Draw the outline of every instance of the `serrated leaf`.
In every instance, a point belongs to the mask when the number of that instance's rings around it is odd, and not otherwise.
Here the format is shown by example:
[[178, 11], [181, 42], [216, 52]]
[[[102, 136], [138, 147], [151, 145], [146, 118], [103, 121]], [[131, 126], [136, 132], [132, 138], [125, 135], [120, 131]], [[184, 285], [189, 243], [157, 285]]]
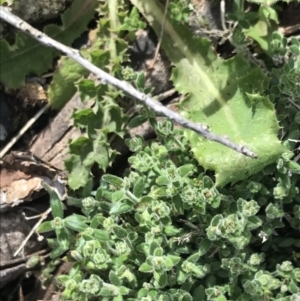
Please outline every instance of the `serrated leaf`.
[[[253, 67], [239, 54], [226, 61], [216, 56], [211, 49], [210, 43], [206, 40], [193, 37], [189, 29], [183, 26], [176, 25], [176, 28], [167, 18], [162, 46], [169, 58], [176, 67], [172, 76], [175, 88], [183, 94], [189, 95], [179, 106], [179, 112], [192, 121], [208, 125], [214, 133], [227, 136], [233, 141], [246, 146], [257, 155], [258, 159], [249, 158], [216, 142], [210, 141], [189, 130], [184, 130], [190, 141], [195, 157], [206, 170], [214, 170], [216, 174], [216, 186], [223, 186], [229, 182], [233, 183], [246, 178], [258, 172], [268, 165], [276, 161], [285, 150], [277, 136], [279, 127], [274, 107], [267, 97], [260, 96], [268, 86], [268, 78], [257, 67]], [[164, 7], [157, 1], [145, 1], [131, 0], [149, 22], [158, 35], [162, 25]], [[252, 107], [247, 94], [257, 98], [257, 105]]]
[[72, 142], [69, 146], [71, 154], [65, 161], [66, 168], [69, 172], [68, 183], [71, 189], [75, 190], [82, 187], [86, 184], [90, 177], [90, 170], [92, 166], [95, 162], [105, 171], [109, 164], [109, 156], [110, 156], [108, 148], [99, 135], [95, 140], [91, 140], [86, 137], [81, 137]]
[[58, 63], [58, 68], [54, 75], [51, 83], [48, 90], [48, 98], [52, 108], [58, 110], [62, 108], [72, 97], [76, 92], [76, 87], [74, 83], [82, 77], [88, 75], [89, 71], [84, 68], [72, 59], [68, 57], [62, 57]]
[[[29, 74], [35, 74], [40, 75], [48, 70], [52, 68], [54, 58], [60, 55], [58, 51], [51, 47], [46, 47], [25, 33], [21, 32], [16, 33], [15, 42], [13, 45], [9, 45], [7, 41], [2, 39], [0, 42], [1, 66], [0, 81], [8, 87], [17, 88], [24, 84], [25, 76]], [[62, 43], [70, 47], [74, 40], [80, 36], [87, 28], [88, 23], [93, 19], [96, 8], [98, 4], [98, 0], [87, 0], [83, 2], [80, 0], [75, 0], [73, 4], [62, 16], [62, 25], [60, 26], [51, 24], [46, 26], [44, 29], [45, 34]]]
[[90, 79], [81, 79], [76, 85], [77, 88], [79, 92], [81, 100], [84, 102], [89, 100], [90, 99], [95, 97], [97, 92], [97, 88], [95, 84], [95, 81]]

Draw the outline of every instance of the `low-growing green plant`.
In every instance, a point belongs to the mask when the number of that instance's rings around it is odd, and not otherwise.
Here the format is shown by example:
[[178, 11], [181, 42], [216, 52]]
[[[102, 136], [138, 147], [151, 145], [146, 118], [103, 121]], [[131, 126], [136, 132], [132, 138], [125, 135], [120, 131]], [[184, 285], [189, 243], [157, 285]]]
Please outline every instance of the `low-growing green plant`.
[[[208, 99], [208, 105], [220, 101], [219, 92], [224, 102], [218, 109], [224, 109], [226, 114], [220, 118], [214, 118], [214, 127], [229, 128], [232, 120], [228, 118], [228, 104], [233, 98], [223, 98], [230, 92], [238, 99], [233, 116], [248, 118], [242, 134], [240, 123], [236, 130], [244, 141], [246, 133], [251, 132], [250, 142], [258, 147], [260, 158], [254, 171], [252, 165], [242, 166], [233, 160], [224, 170], [224, 151], [214, 152], [215, 169], [202, 163], [198, 156], [211, 155], [209, 148], [205, 149], [206, 141], [193, 142], [184, 129], [176, 128], [169, 120], [157, 121], [153, 112], [144, 107], [128, 124], [131, 128], [149, 120], [156, 132], [157, 138], [147, 142], [140, 136], [125, 141], [133, 154], [128, 160], [128, 168], [122, 177], [104, 173], [95, 191], [90, 173], [91, 164], [97, 162], [104, 171], [116, 154], [108, 147], [108, 133], [123, 134], [123, 127], [126, 120], [114, 102], [122, 94], [102, 85], [95, 87], [89, 80], [83, 79], [77, 86], [84, 100], [91, 95], [96, 98], [98, 112], [87, 109], [74, 114], [75, 125], [86, 129], [87, 134], [71, 144], [71, 159], [66, 163], [70, 172], [69, 183], [72, 189], [83, 187], [81, 198], [68, 197], [66, 205], [78, 207], [82, 212], [65, 217], [62, 203], [54, 192], [50, 191], [53, 220], [44, 222], [39, 228], [39, 233], [54, 231], [55, 237], [47, 240], [52, 249], [50, 263], [43, 273], [45, 279], [50, 277], [51, 273], [60, 260], [73, 263], [70, 273], [56, 277], [62, 288], [62, 300], [141, 301], [162, 300], [173, 301], [233, 301], [300, 300], [300, 195], [300, 168], [294, 151], [300, 138], [298, 101], [299, 103], [299, 43], [295, 38], [289, 41], [276, 32], [264, 38], [256, 36], [257, 30], [246, 31], [252, 22], [276, 20], [276, 9], [266, 7], [263, 14], [252, 14], [242, 23], [243, 12], [235, 19], [239, 23], [234, 42], [241, 46], [241, 53], [229, 61], [223, 61], [211, 53], [209, 41], [195, 39], [188, 34], [178, 36], [171, 30], [172, 22], [167, 20], [166, 25], [172, 33], [166, 39], [180, 44], [181, 56], [170, 46], [169, 55], [177, 66], [172, 77], [177, 89], [191, 98], [193, 91], [198, 102], [186, 109], [192, 116], [199, 102], [199, 84], [184, 83], [199, 62], [197, 71], [204, 82], [210, 83], [214, 97]], [[120, 45], [120, 52], [115, 53], [120, 60], [111, 60], [113, 52], [94, 53], [94, 59], [103, 59], [103, 64], [115, 75], [131, 83], [140, 90], [149, 93], [150, 89], [145, 87], [145, 77], [120, 64], [128, 58], [124, 52], [121, 31], [128, 30], [130, 36], [142, 25], [135, 7], [131, 12], [119, 5], [117, 10], [103, 5], [105, 16], [101, 33], [104, 45]], [[267, 69], [263, 70], [249, 62], [242, 52], [247, 47], [250, 34], [265, 52], [263, 59]], [[175, 16], [183, 1], [171, 1], [170, 13], [178, 31], [186, 19], [187, 9]], [[109, 35], [108, 17], [111, 8], [123, 23], [115, 32], [118, 37]], [[274, 150], [272, 144], [281, 149], [267, 161], [264, 153]], [[218, 169], [222, 171], [223, 185], [218, 185]], [[220, 74], [207, 71], [209, 62]], [[229, 176], [236, 178], [233, 185], [226, 185]], [[221, 93], [220, 85], [224, 80], [227, 88]], [[152, 15], [156, 14], [145, 10], [145, 17]], [[267, 119], [271, 120], [272, 126], [266, 126]], [[269, 5], [275, 1], [259, 1]], [[188, 61], [194, 63], [189, 70]], [[207, 117], [201, 115], [201, 123]], [[85, 149], [84, 144], [93, 146]], [[280, 127], [280, 137], [276, 136]]]
[[99, 188], [92, 192], [92, 184], [85, 186], [85, 199], [68, 198], [68, 204], [82, 208], [82, 215], [73, 215], [63, 218], [62, 204], [52, 191], [51, 203], [54, 220], [41, 224], [39, 232], [54, 230], [57, 238], [51, 240], [52, 251], [51, 256], [54, 260], [67, 250], [64, 259], [74, 264], [69, 274], [57, 277], [64, 287], [62, 295], [64, 300], [210, 300], [297, 300], [300, 291], [299, 242], [298, 238], [300, 209], [298, 191], [299, 177], [296, 173], [290, 178], [288, 174], [300, 172], [300, 167], [284, 155], [274, 166], [270, 167], [258, 176], [226, 189], [217, 190], [212, 180], [198, 164], [192, 155], [190, 146], [181, 129], [175, 129], [170, 121], [158, 122], [153, 119], [151, 123], [157, 131], [158, 140], [146, 142], [140, 136], [127, 141], [128, 146], [135, 153], [129, 158], [130, 166], [123, 179], [109, 174], [103, 175]]

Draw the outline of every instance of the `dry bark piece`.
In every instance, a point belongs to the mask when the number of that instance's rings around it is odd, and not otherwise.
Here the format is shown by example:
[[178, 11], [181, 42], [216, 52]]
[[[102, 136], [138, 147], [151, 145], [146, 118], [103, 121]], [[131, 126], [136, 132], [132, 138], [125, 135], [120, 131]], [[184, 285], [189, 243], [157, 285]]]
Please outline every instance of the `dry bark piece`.
[[12, 152], [3, 159], [0, 175], [1, 180], [0, 183], [0, 211], [5, 211], [24, 202], [30, 201], [38, 196], [42, 193], [44, 193], [44, 189], [41, 183], [44, 181], [57, 192], [59, 196], [63, 199], [66, 193], [66, 187], [65, 175], [58, 170], [34, 157], [30, 153], [18, 152]]
[[[80, 130], [72, 126], [70, 118], [74, 111], [75, 110], [82, 109], [86, 107], [92, 107], [94, 104], [94, 100], [90, 100], [87, 102], [82, 102], [80, 98], [79, 93], [75, 93], [71, 100], [66, 104], [63, 108], [52, 121], [47, 128], [42, 131], [35, 140], [30, 147], [29, 151], [34, 155], [40, 159], [50, 164], [59, 170], [64, 170], [64, 163], [63, 161], [66, 155], [68, 148], [70, 138], [74, 139], [79, 137], [81, 134]], [[91, 75], [88, 78], [96, 80], [95, 76]]]

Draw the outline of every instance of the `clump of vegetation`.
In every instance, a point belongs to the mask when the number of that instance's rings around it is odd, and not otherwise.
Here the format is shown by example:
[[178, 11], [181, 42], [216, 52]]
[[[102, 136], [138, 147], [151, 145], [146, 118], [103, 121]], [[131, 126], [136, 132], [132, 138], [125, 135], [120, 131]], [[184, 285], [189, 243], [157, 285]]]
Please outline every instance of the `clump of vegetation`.
[[[300, 167], [287, 158], [283, 158], [263, 172], [239, 184], [218, 190], [211, 179], [193, 157], [189, 144], [182, 130], [174, 129], [172, 123], [168, 121], [157, 123], [153, 120], [158, 139], [147, 143], [140, 136], [126, 142], [134, 154], [129, 159], [131, 167], [122, 178], [107, 174], [102, 177], [100, 187], [92, 192], [90, 183], [84, 189], [86, 197], [82, 199], [69, 198], [68, 204], [80, 207], [83, 215], [73, 215], [63, 218], [62, 204], [52, 191], [51, 203], [54, 219], [41, 225], [40, 231], [54, 229], [58, 239], [51, 240], [53, 258], [68, 250], [65, 259], [74, 263], [69, 275], [62, 275], [57, 278], [64, 285], [63, 300], [119, 300], [291, 300], [297, 296], [300, 279], [299, 254], [296, 249], [300, 247], [298, 238], [300, 206], [296, 204], [299, 199], [297, 185], [287, 185], [289, 174]], [[299, 184], [299, 177], [295, 175], [291, 179]]]
[[[167, 120], [158, 122], [152, 112], [145, 108], [128, 124], [137, 125], [148, 119], [156, 132], [157, 138], [148, 142], [138, 136], [126, 142], [133, 154], [128, 160], [129, 166], [122, 178], [108, 173], [103, 175], [98, 187], [94, 189], [90, 173], [91, 166], [96, 162], [104, 170], [113, 160], [115, 152], [111, 150], [107, 139], [110, 133], [124, 135], [127, 118], [117, 106], [117, 100], [124, 95], [102, 85], [96, 87], [88, 80], [84, 79], [77, 84], [83, 98], [96, 97], [98, 108], [97, 113], [89, 109], [74, 113], [75, 125], [86, 129], [87, 135], [70, 144], [71, 158], [66, 162], [70, 175], [69, 182], [72, 189], [82, 188], [82, 197], [69, 197], [66, 204], [81, 208], [81, 213], [64, 217], [63, 204], [54, 192], [50, 191], [53, 220], [45, 222], [39, 228], [40, 233], [54, 230], [56, 238], [48, 239], [54, 264], [61, 258], [74, 264], [68, 275], [60, 275], [57, 279], [63, 288], [62, 296], [64, 300], [144, 301], [157, 300], [183, 301], [213, 300], [217, 301], [276, 300], [284, 301], [300, 299], [300, 199], [299, 194], [300, 170], [295, 151], [300, 139], [299, 119], [300, 71], [299, 41], [294, 38], [287, 40], [274, 30], [264, 37], [259, 36], [256, 25], [262, 22], [270, 28], [275, 24], [276, 9], [262, 6], [258, 13], [241, 11], [242, 6], [229, 17], [237, 23], [233, 30], [232, 42], [237, 48], [237, 57], [224, 61], [211, 54], [209, 41], [191, 36], [181, 23], [188, 22], [187, 10], [182, 11], [182, 16], [173, 17], [183, 1], [171, 1], [171, 18], [166, 21], [166, 26], [173, 34], [166, 35], [167, 45], [162, 45], [175, 66], [172, 78], [177, 90], [188, 95], [179, 108], [183, 114], [197, 121], [204, 119], [209, 125], [224, 131], [241, 141], [247, 141], [258, 153], [261, 161], [251, 162], [229, 150], [216, 147], [184, 129], [174, 128], [173, 123]], [[132, 32], [144, 26], [135, 8], [131, 12], [117, 0], [117, 6], [103, 6], [104, 17], [98, 34], [105, 46], [113, 45], [114, 52], [96, 50], [90, 54], [94, 61], [117, 76], [131, 81], [141, 90], [145, 91], [145, 77], [121, 66], [127, 59], [125, 52], [124, 31]], [[155, 0], [158, 10], [150, 13], [145, 2], [135, 5], [156, 31], [161, 27], [159, 4]], [[195, 116], [197, 89], [207, 90], [207, 85], [211, 88], [198, 104], [215, 105], [210, 114]], [[108, 16], [118, 16], [119, 20], [114, 26], [114, 35], [110, 36]], [[195, 74], [205, 82], [197, 86], [192, 77], [190, 86], [186, 82], [187, 74]], [[262, 47], [257, 59], [247, 50], [249, 44]], [[174, 42], [178, 43], [179, 54], [173, 49]], [[219, 116], [232, 118], [221, 122]], [[176, 24], [177, 34], [170, 30]], [[50, 277], [46, 269], [43, 276]], [[212, 73], [217, 68], [221, 74]], [[242, 15], [247, 17], [241, 23]], [[263, 64], [256, 64], [258, 58]]]

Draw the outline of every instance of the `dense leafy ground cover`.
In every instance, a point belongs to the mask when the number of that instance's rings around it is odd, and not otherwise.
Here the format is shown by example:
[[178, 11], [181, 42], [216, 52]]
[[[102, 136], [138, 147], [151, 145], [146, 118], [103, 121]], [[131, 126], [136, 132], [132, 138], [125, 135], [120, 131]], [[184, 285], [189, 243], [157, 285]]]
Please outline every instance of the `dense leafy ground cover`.
[[[79, 207], [82, 213], [65, 216], [61, 199], [49, 188], [53, 220], [42, 223], [39, 233], [55, 230], [55, 238], [50, 239], [52, 266], [63, 260], [72, 262], [73, 266], [68, 275], [61, 275], [56, 279], [62, 286], [63, 300], [143, 300], [215, 300], [219, 301], [232, 300], [300, 300], [300, 215], [299, 179], [300, 168], [297, 156], [300, 132], [300, 45], [297, 37], [285, 38], [278, 31], [278, 7], [269, 5], [275, 1], [254, 1], [261, 5], [254, 11], [245, 9], [243, 1], [235, 1], [234, 10], [227, 15], [228, 38], [235, 49], [235, 55], [225, 60], [214, 52], [210, 41], [196, 35], [189, 25], [196, 17], [186, 0], [170, 1], [168, 15], [164, 17], [164, 7], [159, 1], [113, 0], [107, 1], [94, 1], [85, 15], [86, 19], [96, 6], [100, 16], [95, 44], [81, 53], [96, 65], [146, 93], [151, 92], [145, 85], [145, 76], [123, 65], [129, 58], [126, 51], [136, 32], [148, 23], [159, 37], [162, 27], [164, 32], [161, 46], [173, 66], [171, 79], [177, 91], [186, 96], [178, 106], [178, 111], [188, 119], [206, 124], [214, 133], [229, 136], [233, 141], [246, 145], [257, 155], [257, 159], [249, 158], [215, 142], [206, 140], [190, 130], [175, 127], [169, 120], [157, 120], [153, 112], [137, 103], [139, 114], [132, 118], [118, 106], [120, 99], [126, 99], [125, 94], [103, 83], [96, 85], [92, 80], [83, 78], [85, 71], [66, 58], [61, 58], [60, 70], [56, 73], [49, 89], [50, 100], [55, 107], [61, 107], [69, 97], [62, 98], [62, 91], [79, 90], [83, 101], [92, 98], [96, 100], [96, 107], [77, 111], [73, 115], [74, 125], [85, 130], [85, 134], [69, 144], [70, 156], [66, 162], [70, 191], [67, 205]], [[105, 173], [95, 187], [91, 171], [95, 163], [105, 172], [115, 159], [117, 152], [110, 147], [111, 136], [124, 136], [128, 127], [137, 126], [147, 120], [154, 126], [156, 138], [146, 142], [141, 136], [125, 140], [132, 153], [128, 161], [128, 167], [121, 177]], [[79, 10], [75, 2], [61, 25], [68, 27], [70, 16]], [[1, 47], [9, 53], [21, 50], [2, 41]], [[17, 45], [31, 44], [24, 36], [16, 36]], [[28, 70], [23, 69], [24, 74], [19, 73], [14, 85], [19, 85]], [[44, 269], [44, 279], [51, 279], [50, 269]], [[54, 36], [61, 36], [59, 27], [53, 29]], [[60, 74], [64, 77], [66, 86], [62, 86]]]

